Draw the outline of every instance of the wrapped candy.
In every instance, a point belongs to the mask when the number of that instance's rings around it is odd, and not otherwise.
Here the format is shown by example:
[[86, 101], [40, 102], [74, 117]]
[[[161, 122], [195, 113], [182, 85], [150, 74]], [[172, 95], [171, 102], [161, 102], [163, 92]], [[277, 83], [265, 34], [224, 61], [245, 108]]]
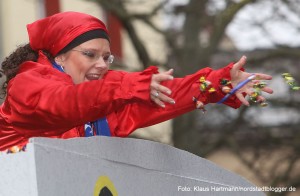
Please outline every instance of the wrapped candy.
[[264, 107], [268, 106], [268, 103], [264, 101], [259, 104], [261, 105], [259, 106]]
[[200, 84], [199, 87], [201, 92], [203, 92], [207, 90], [208, 89], [209, 90], [210, 93], [215, 91], [213, 88], [207, 89], [209, 88], [209, 87], [211, 84], [211, 82], [206, 80], [204, 76], [202, 76], [201, 78], [200, 76], [199, 82], [200, 80]]
[[257, 101], [257, 99], [260, 94], [260, 92], [256, 91], [254, 92], [252, 92], [250, 96], [250, 100], [256, 103]]
[[287, 84], [289, 85], [291, 90], [298, 90], [300, 89], [299, 85], [298, 87], [295, 80], [290, 73], [283, 73], [282, 76]]
[[253, 88], [256, 89], [261, 89], [265, 87], [266, 87], [266, 82], [262, 81], [258, 81], [254, 83]]
[[193, 97], [193, 102], [195, 102], [196, 108], [197, 109], [199, 109], [203, 111], [204, 114], [206, 112], [206, 108], [205, 110], [203, 102], [199, 101], [196, 97]]
[[212, 93], [216, 92], [216, 89], [213, 87], [212, 86], [210, 81], [207, 81], [205, 77], [203, 76], [202, 75], [199, 79], [200, 84], [199, 85], [199, 89], [201, 93], [200, 94], [198, 97], [193, 97], [192, 99], [195, 104], [197, 110], [198, 109], [199, 109], [203, 111], [204, 114], [206, 111], [204, 107], [203, 101], [202, 103], [199, 99], [199, 98], [202, 93], [207, 92]]
[[254, 90], [251, 94], [250, 96], [250, 100], [254, 102], [255, 103], [259, 103], [261, 107], [265, 107], [268, 106], [268, 103], [265, 101], [258, 100], [258, 98], [261, 94], [261, 92], [262, 88], [266, 87], [266, 82], [262, 81], [256, 81], [253, 86]]
[[228, 94], [231, 90], [232, 89], [228, 86], [231, 84], [231, 81], [227, 79], [221, 78], [219, 84], [220, 82], [220, 87], [223, 93]]
[[222, 92], [227, 94], [228, 93], [231, 91], [231, 88], [227, 86], [223, 86], [222, 88]]
[[215, 92], [217, 90], [215, 88], [211, 87], [212, 88], [208, 89], [208, 92], [211, 93]]
[[20, 152], [24, 152], [26, 149], [26, 145], [22, 147], [20, 146], [15, 146], [11, 147], [4, 152], [7, 154], [16, 153]]
[[229, 86], [227, 85], [231, 84], [231, 81], [230, 81], [226, 79], [222, 78], [221, 80], [220, 78], [220, 84], [223, 86]]

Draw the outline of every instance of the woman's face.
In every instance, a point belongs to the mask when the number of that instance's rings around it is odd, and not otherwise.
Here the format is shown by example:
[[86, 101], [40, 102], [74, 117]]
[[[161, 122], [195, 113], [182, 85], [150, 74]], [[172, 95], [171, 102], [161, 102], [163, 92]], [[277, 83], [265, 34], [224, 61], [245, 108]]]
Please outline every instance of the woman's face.
[[62, 66], [65, 72], [72, 77], [74, 83], [79, 84], [86, 81], [97, 80], [101, 79], [107, 73], [109, 66], [111, 58], [110, 46], [108, 40], [99, 38], [87, 41], [65, 53], [60, 55], [55, 58], [56, 63]]

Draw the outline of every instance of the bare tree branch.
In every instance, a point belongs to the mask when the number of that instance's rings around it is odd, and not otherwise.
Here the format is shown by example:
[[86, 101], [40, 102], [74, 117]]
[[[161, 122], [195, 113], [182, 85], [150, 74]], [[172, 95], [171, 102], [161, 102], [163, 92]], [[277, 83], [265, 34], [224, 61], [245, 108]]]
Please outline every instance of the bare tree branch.
[[151, 64], [151, 60], [147, 50], [146, 49], [141, 40], [138, 36], [133, 24], [133, 21], [129, 19], [131, 18], [124, 6], [123, 2], [119, 0], [98, 0], [97, 2], [105, 9], [118, 17], [118, 18], [121, 22], [123, 26], [126, 30], [137, 53], [140, 60], [145, 68], [149, 66]]

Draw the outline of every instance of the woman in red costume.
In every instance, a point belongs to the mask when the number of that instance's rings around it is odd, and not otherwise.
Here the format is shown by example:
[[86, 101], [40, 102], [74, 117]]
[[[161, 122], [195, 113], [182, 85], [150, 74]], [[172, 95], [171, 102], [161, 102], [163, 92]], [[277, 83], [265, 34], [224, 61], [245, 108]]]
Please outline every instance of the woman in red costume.
[[[131, 73], [120, 71], [109, 70], [109, 64], [114, 60], [110, 50], [110, 43], [108, 31], [102, 21], [90, 15], [74, 12], [64, 12], [37, 21], [27, 26], [29, 38], [29, 44], [20, 47], [3, 61], [2, 70], [7, 79], [5, 88], [6, 92], [6, 98], [0, 109], [0, 152], [16, 146], [21, 150], [31, 137], [43, 137], [62, 138], [85, 137], [96, 135], [101, 135], [125, 137], [138, 128], [149, 126], [162, 122], [198, 108], [202, 109], [205, 104], [218, 102], [226, 95], [220, 87], [220, 79], [231, 80], [230, 88], [234, 87], [240, 82], [248, 78], [251, 74], [243, 71], [242, 67], [247, 59], [243, 56], [236, 64], [232, 63], [222, 69], [216, 70], [206, 68], [183, 78], [173, 78], [171, 70], [161, 73], [153, 66], [143, 71]], [[222, 103], [237, 109], [241, 104], [250, 105], [244, 97], [246, 94], [250, 95], [253, 90], [250, 82]], [[269, 80], [272, 76], [256, 73], [257, 80]], [[266, 87], [262, 90], [268, 93], [272, 93], [272, 89]], [[265, 97], [259, 96], [259, 100], [263, 101]]]

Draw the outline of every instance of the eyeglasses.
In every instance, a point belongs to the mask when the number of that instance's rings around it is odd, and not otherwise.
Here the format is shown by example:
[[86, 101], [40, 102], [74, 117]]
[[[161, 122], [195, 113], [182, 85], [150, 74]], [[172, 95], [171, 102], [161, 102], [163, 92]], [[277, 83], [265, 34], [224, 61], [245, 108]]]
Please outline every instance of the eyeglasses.
[[111, 64], [113, 62], [114, 58], [115, 57], [111, 54], [109, 54], [102, 56], [97, 53], [93, 51], [87, 50], [71, 49], [72, 51], [76, 51], [81, 53], [83, 56], [87, 57], [90, 61], [94, 62], [98, 61], [101, 56], [102, 58], [106, 64]]

